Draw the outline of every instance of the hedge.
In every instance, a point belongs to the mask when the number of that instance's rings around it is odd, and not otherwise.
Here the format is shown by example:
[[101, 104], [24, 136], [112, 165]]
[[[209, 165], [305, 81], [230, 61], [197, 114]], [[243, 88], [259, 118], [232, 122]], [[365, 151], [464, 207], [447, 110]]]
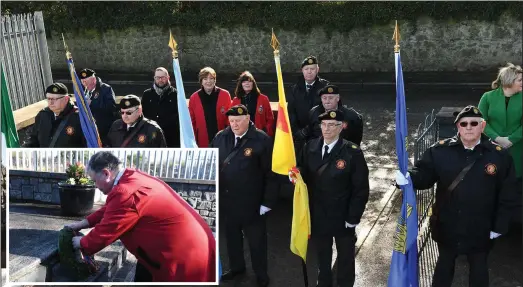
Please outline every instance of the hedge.
[[322, 27], [329, 33], [335, 31], [344, 32], [356, 27], [388, 24], [395, 20], [415, 20], [425, 15], [437, 20], [473, 20], [496, 21], [505, 12], [518, 19], [522, 16], [519, 2], [378, 2], [265, 2], [167, 2], [134, 1], [130, 2], [41, 2], [37, 1], [19, 2], [2, 1], [2, 15], [43, 11], [46, 28], [53, 32], [74, 32], [85, 29], [96, 30], [102, 32], [112, 29], [119, 30], [131, 27], [139, 28], [145, 26], [172, 27], [204, 33], [215, 27], [232, 28], [240, 25], [269, 30], [273, 28], [305, 32], [315, 27]]

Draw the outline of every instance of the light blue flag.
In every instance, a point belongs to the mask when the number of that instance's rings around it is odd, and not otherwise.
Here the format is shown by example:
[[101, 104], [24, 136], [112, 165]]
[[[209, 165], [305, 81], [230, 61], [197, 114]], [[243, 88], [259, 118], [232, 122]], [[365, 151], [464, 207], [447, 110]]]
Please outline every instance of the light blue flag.
[[180, 129], [180, 138], [181, 148], [198, 148], [196, 142], [189, 111], [185, 94], [179, 63], [178, 59], [174, 57], [173, 62], [174, 75], [176, 82], [177, 93], [178, 109]]
[[[392, 257], [388, 282], [389, 287], [419, 287], [418, 268], [418, 256], [417, 241], [418, 229], [417, 224], [418, 218], [417, 214], [416, 199], [411, 179], [408, 177], [408, 184], [400, 187], [403, 193], [403, 200], [400, 214], [398, 218], [396, 231], [394, 237], [394, 248]], [[395, 53], [396, 91], [396, 113], [395, 117], [396, 131], [396, 150], [398, 158], [399, 169], [402, 174], [406, 175], [408, 167], [408, 154], [406, 150], [407, 144], [407, 123], [404, 85], [399, 46]], [[396, 25], [396, 31], [399, 38], [399, 32]]]

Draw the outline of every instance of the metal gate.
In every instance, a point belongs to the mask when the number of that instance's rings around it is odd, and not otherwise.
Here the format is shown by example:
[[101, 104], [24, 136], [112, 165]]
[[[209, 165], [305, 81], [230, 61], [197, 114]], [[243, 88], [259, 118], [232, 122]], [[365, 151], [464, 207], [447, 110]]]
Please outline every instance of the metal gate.
[[[428, 221], [431, 214], [431, 207], [435, 199], [435, 187], [425, 190], [416, 190], [417, 205], [418, 213], [418, 251], [420, 287], [430, 287], [432, 283], [432, 278], [438, 254], [437, 248], [435, 243], [431, 238], [429, 230]], [[437, 141], [439, 137], [438, 130], [438, 126], [436, 120], [435, 111], [433, 110], [418, 127], [414, 150], [414, 163], [418, 162], [422, 157], [424, 152]]]
[[45, 88], [52, 83], [52, 76], [45, 30], [42, 12], [38, 11], [33, 14], [29, 14], [9, 15], [1, 17], [2, 43], [2, 51], [1, 62], [6, 78], [8, 90], [13, 110], [16, 110], [37, 102], [43, 100]]

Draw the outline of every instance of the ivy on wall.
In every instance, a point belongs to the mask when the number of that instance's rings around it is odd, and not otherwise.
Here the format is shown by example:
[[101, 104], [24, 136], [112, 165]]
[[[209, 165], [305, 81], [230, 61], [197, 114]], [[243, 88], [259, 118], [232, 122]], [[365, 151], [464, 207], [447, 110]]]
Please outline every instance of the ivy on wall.
[[270, 2], [266, 1], [258, 2], [243, 1], [239, 2], [170, 2], [166, 1], [156, 2], [143, 1], [121, 2], [92, 2], [88, 1], [78, 2], [44, 2], [36, 1], [16, 2], [2, 1], [2, 15], [25, 13], [43, 11], [46, 27], [51, 33], [76, 32], [88, 29], [103, 32], [109, 30], [121, 30], [132, 27], [139, 28], [147, 26], [174, 27], [195, 32], [204, 33], [215, 27], [232, 28], [243, 25], [249, 27], [269, 30], [273, 28], [291, 31], [306, 32], [312, 28], [323, 28], [328, 34], [335, 31], [344, 32], [356, 27], [360, 27], [387, 24], [394, 20], [412, 21], [424, 16], [439, 20], [473, 20], [496, 21], [505, 12], [518, 19], [522, 16], [519, 2], [402, 2]]

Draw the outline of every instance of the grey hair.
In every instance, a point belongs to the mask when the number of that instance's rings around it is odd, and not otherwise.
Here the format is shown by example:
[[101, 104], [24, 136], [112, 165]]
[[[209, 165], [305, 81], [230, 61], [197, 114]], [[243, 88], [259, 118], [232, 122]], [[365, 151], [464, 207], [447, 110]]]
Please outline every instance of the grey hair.
[[511, 63], [506, 63], [508, 64], [504, 67], [500, 68], [499, 71], [497, 78], [493, 83], [492, 81], [492, 89], [496, 89], [500, 87], [510, 87], [516, 80], [519, 74], [523, 73], [521, 66], [517, 66]]
[[87, 166], [87, 170], [96, 173], [100, 173], [104, 169], [108, 169], [115, 172], [119, 170], [121, 162], [113, 153], [106, 151], [102, 151], [94, 154], [90, 159]]
[[157, 71], [161, 71], [167, 74], [168, 76], [169, 74], [169, 73], [166, 68], [162, 67], [159, 67], [155, 69], [155, 73]]

